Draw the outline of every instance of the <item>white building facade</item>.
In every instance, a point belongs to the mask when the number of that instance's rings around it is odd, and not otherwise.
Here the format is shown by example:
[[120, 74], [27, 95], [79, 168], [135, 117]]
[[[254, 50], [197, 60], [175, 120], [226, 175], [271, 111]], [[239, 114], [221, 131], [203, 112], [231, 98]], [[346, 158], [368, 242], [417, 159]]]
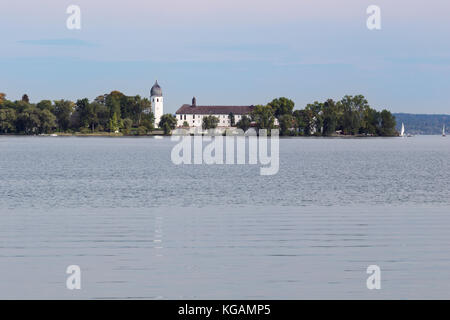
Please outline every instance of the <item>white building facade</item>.
[[[191, 105], [185, 104], [178, 109], [176, 113], [177, 123], [177, 127], [186, 127], [186, 122], [189, 127], [202, 127], [203, 118], [209, 116], [214, 116], [219, 119], [218, 128], [223, 127], [233, 127], [244, 115], [248, 116], [255, 106], [197, 106], [195, 97], [193, 97]], [[231, 123], [230, 114], [234, 115], [234, 125]]]

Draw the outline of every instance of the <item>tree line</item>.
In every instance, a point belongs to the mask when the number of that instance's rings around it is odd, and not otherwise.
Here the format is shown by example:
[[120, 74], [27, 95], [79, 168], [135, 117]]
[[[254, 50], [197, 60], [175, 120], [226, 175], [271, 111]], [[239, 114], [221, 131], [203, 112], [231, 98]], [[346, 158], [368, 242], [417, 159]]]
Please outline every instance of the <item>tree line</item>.
[[125, 134], [145, 134], [153, 129], [154, 116], [151, 112], [151, 105], [149, 99], [138, 96], [127, 96], [117, 90], [108, 94], [100, 95], [91, 102], [87, 98], [79, 99], [75, 102], [67, 100], [43, 100], [37, 103], [30, 103], [28, 95], [24, 94], [21, 100], [13, 101], [7, 100], [5, 93], [0, 93], [0, 134], [45, 134], [57, 132], [65, 132], [70, 133], [79, 132], [83, 133], [106, 132], [121, 132]]
[[[330, 98], [324, 102], [315, 102], [307, 105], [304, 109], [294, 110], [294, 101], [283, 97], [275, 99], [266, 105], [257, 105], [248, 116], [243, 116], [235, 125], [245, 131], [252, 126], [258, 129], [271, 129], [275, 127], [275, 120], [277, 120], [280, 131], [280, 135], [291, 136], [322, 136], [345, 135], [388, 136], [393, 136], [397, 135], [396, 128], [396, 121], [391, 112], [385, 109], [380, 112], [370, 107], [367, 100], [362, 95], [352, 96], [347, 95], [337, 102]], [[229, 115], [230, 121], [232, 120], [232, 115]]]
[[[81, 133], [110, 132], [128, 134], [146, 134], [154, 129], [154, 116], [151, 110], [151, 102], [146, 98], [142, 98], [138, 95], [134, 96], [127, 96], [117, 90], [108, 94], [100, 95], [91, 102], [86, 98], [74, 102], [67, 100], [43, 100], [35, 104], [30, 102], [26, 93], [21, 100], [13, 101], [6, 100], [6, 94], [0, 93], [0, 134], [44, 134], [56, 132]], [[370, 107], [363, 95], [347, 96], [338, 101], [329, 99], [324, 102], [316, 102], [309, 104], [303, 109], [294, 110], [294, 101], [284, 97], [278, 98], [265, 105], [257, 105], [249, 115], [245, 115], [236, 123], [235, 116], [231, 112], [228, 116], [231, 124], [245, 131], [252, 127], [259, 129], [272, 129], [278, 126], [281, 135], [290, 136], [318, 136], [351, 135], [392, 136], [397, 135], [395, 117], [387, 110], [378, 111]], [[164, 114], [158, 125], [167, 135], [177, 126], [177, 119], [171, 114]], [[217, 128], [219, 121], [218, 117], [212, 116], [203, 117], [203, 129]]]

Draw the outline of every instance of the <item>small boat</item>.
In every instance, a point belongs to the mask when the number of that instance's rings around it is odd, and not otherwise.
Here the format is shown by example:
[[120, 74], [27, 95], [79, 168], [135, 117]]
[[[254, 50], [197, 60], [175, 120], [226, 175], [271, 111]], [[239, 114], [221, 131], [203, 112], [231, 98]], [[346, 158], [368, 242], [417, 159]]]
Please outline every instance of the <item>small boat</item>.
[[443, 126], [442, 135], [444, 137], [446, 137], [445, 126], [446, 125]]
[[59, 135], [55, 134], [50, 134], [51, 137], [57, 137]]
[[404, 123], [402, 123], [401, 132], [400, 133], [400, 137], [405, 137], [405, 128]]

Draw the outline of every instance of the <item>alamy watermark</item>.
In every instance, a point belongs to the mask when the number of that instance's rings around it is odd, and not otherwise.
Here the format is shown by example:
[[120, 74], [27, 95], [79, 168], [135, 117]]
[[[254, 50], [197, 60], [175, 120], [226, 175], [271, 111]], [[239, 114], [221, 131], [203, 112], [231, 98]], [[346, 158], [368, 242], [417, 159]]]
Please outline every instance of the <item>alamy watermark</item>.
[[237, 164], [242, 165], [247, 164], [254, 165], [261, 164], [260, 175], [273, 175], [279, 172], [279, 129], [272, 129], [270, 132], [270, 138], [266, 129], [260, 129], [257, 134], [255, 129], [251, 128], [245, 132], [240, 129], [228, 129], [224, 131], [212, 129], [206, 130], [196, 129], [192, 135], [189, 130], [181, 129], [177, 129], [173, 131], [171, 140], [180, 142], [173, 147], [171, 154], [171, 159], [174, 164], [178, 165], [182, 164], [233, 165]]
[[371, 265], [367, 267], [366, 273], [371, 275], [367, 278], [366, 285], [369, 290], [377, 289], [377, 290], [381, 289], [381, 270], [379, 266], [377, 265]]
[[71, 265], [67, 267], [66, 272], [66, 273], [70, 275], [67, 279], [66, 281], [66, 285], [67, 289], [72, 290], [77, 289], [75, 290], [80, 290], [81, 288], [81, 268], [77, 265]]
[[66, 19], [66, 27], [70, 30], [79, 29], [77, 30], [81, 29], [81, 8], [77, 5], [71, 5], [67, 7], [66, 12], [66, 13], [71, 15]]
[[367, 20], [366, 24], [368, 29], [371, 30], [381, 30], [381, 9], [379, 6], [375, 5], [371, 5], [367, 8], [366, 13], [370, 15]]

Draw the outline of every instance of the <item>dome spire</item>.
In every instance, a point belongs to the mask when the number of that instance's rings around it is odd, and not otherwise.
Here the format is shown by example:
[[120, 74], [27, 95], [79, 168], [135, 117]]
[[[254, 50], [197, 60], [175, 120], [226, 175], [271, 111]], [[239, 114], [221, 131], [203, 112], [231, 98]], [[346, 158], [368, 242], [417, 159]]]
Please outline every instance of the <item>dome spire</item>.
[[156, 79], [155, 83], [151, 89], [151, 96], [163, 97], [162, 96], [162, 91], [160, 85], [159, 85], [157, 80]]

